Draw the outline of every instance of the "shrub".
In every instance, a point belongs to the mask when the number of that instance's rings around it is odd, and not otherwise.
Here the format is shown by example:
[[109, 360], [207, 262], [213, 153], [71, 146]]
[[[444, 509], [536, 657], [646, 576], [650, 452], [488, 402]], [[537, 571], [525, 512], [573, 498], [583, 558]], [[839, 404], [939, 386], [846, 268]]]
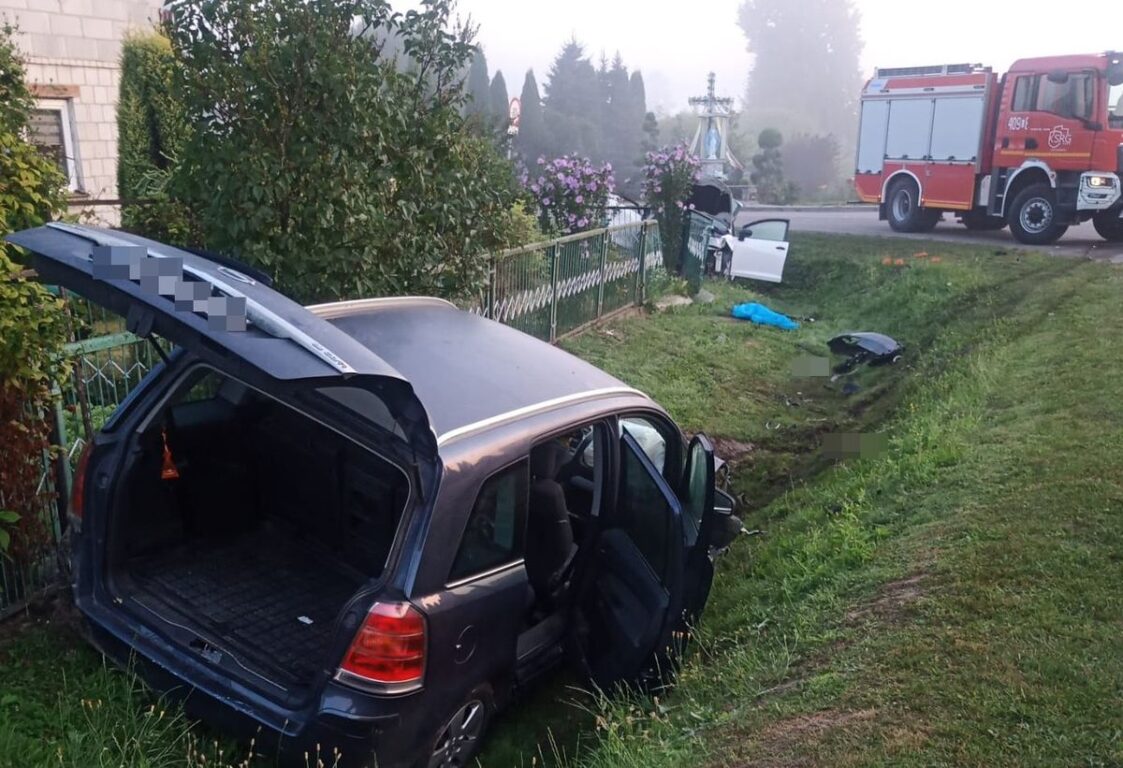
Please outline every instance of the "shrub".
[[588, 159], [573, 154], [547, 161], [544, 157], [538, 160], [538, 176], [532, 181], [527, 181], [527, 187], [537, 203], [540, 223], [544, 231], [563, 235], [603, 226], [606, 220], [607, 197], [614, 191], [615, 182], [611, 164], [595, 167]]
[[[50, 383], [65, 373], [58, 352], [67, 339], [67, 325], [61, 302], [41, 286], [29, 280], [16, 248], [0, 241], [0, 507], [0, 545], [7, 551], [13, 527], [12, 554], [23, 559], [48, 541], [40, 512], [39, 479], [44, 453], [49, 450], [48, 429], [42, 415], [51, 402]], [[12, 41], [13, 28], [0, 26], [0, 235], [44, 224], [63, 211], [65, 179], [55, 165], [25, 139], [33, 102], [25, 83], [25, 70]]]
[[[65, 179], [55, 164], [25, 139], [33, 101], [25, 82], [25, 69], [12, 40], [14, 29], [4, 24], [0, 29], [0, 235], [41, 225], [63, 210], [65, 201], [64, 191]], [[0, 250], [14, 259], [15, 249], [0, 242]]]
[[781, 133], [774, 129], [764, 129], [757, 140], [760, 150], [752, 159], [753, 169], [750, 176], [752, 182], [757, 188], [757, 197], [761, 202], [782, 205], [796, 202], [799, 193], [798, 186], [784, 179], [783, 160], [780, 148], [784, 142]]
[[166, 28], [176, 60], [177, 81], [192, 131], [172, 173], [170, 192], [197, 211], [206, 247], [247, 260], [274, 274], [279, 286], [306, 302], [408, 292], [456, 297], [478, 290], [487, 275], [486, 253], [504, 239], [497, 228], [519, 195], [512, 170], [490, 141], [472, 133], [460, 113], [465, 100], [463, 79], [474, 50], [472, 28], [450, 25], [451, 0], [424, 0], [419, 10], [395, 15], [385, 0], [201, 0], [170, 4]]
[[659, 223], [664, 262], [669, 273], [678, 274], [681, 269], [681, 249], [686, 223], [686, 203], [698, 178], [700, 162], [688, 149], [685, 143], [650, 152], [646, 155], [645, 176], [645, 196]]
[[186, 142], [188, 130], [183, 106], [175, 90], [175, 60], [169, 39], [157, 32], [131, 34], [122, 44], [121, 77], [117, 110], [118, 138], [118, 193], [122, 201], [122, 225], [125, 229], [157, 240], [184, 245], [199, 245], [201, 239], [195, 219], [187, 205], [169, 196], [167, 187], [172, 169]]

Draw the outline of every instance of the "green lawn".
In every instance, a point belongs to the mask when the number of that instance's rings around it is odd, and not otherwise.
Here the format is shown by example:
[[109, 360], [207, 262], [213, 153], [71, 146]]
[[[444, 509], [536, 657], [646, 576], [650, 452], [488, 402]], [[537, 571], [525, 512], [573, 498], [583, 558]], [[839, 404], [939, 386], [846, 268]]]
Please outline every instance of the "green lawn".
[[[934, 244], [918, 259], [916, 242], [803, 236], [795, 241], [784, 286], [711, 286], [716, 303], [618, 320], [565, 343], [568, 348], [655, 396], [688, 430], [709, 432], [735, 461], [734, 481], [748, 527], [764, 533], [740, 541], [722, 561], [699, 640], [675, 690], [659, 701], [596, 701], [564, 678], [536, 693], [497, 723], [483, 765], [661, 766], [934, 765], [1123, 765], [1123, 328], [1123, 276], [1118, 267]], [[67, 626], [39, 621], [0, 633], [0, 765], [199, 766], [188, 741], [214, 743], [132, 689], [127, 676], [104, 668]], [[825, 354], [825, 340], [843, 330], [877, 330], [893, 335], [909, 347], [900, 366], [860, 371], [852, 395], [827, 379], [792, 378], [792, 360]], [[821, 455], [825, 434], [877, 431], [885, 440], [881, 455], [840, 463]], [[781, 332], [727, 319], [732, 303], [756, 299], [805, 321], [799, 331]]]

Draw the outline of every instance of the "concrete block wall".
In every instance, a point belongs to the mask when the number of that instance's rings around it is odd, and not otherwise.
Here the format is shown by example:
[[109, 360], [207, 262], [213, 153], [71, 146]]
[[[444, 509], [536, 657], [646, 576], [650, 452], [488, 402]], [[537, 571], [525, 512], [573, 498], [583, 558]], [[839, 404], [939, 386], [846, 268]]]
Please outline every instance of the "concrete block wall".
[[117, 151], [116, 106], [120, 74], [121, 42], [129, 31], [148, 29], [156, 22], [163, 0], [0, 0], [0, 22], [5, 19], [18, 27], [16, 41], [26, 62], [29, 84], [40, 97], [61, 97], [69, 100], [78, 160], [81, 192], [72, 199], [71, 210], [111, 226], [119, 221], [117, 206], [101, 204], [117, 198], [116, 177]]

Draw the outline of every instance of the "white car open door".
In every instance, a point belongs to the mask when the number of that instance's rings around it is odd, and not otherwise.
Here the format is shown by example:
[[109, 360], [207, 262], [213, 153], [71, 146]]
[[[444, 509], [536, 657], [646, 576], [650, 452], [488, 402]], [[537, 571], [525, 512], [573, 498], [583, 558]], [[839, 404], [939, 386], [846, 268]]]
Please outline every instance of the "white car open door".
[[753, 222], [743, 226], [724, 238], [729, 260], [728, 274], [732, 278], [745, 278], [780, 283], [789, 250], [788, 233], [791, 221], [784, 219], [769, 219]]

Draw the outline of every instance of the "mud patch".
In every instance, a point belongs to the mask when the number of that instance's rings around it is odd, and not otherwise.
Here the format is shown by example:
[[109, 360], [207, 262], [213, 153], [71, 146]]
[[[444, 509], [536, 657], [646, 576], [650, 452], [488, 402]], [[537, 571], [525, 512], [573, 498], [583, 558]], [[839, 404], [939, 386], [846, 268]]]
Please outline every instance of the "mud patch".
[[852, 609], [846, 615], [846, 623], [851, 626], [865, 622], [896, 623], [901, 621], [909, 607], [927, 594], [928, 575], [922, 573], [903, 579], [887, 583], [879, 591], [875, 598]]
[[816, 744], [835, 731], [859, 729], [868, 730], [877, 714], [877, 709], [864, 709], [855, 711], [829, 710], [786, 718], [768, 726], [753, 739], [752, 752], [754, 756], [749, 762], [737, 762], [729, 764], [731, 768], [798, 768], [815, 765], [816, 761], [810, 756]]
[[730, 464], [735, 465], [742, 461], [750, 454], [757, 450], [757, 446], [752, 443], [738, 441], [731, 438], [719, 437], [712, 437], [711, 441], [714, 447], [715, 455]]

